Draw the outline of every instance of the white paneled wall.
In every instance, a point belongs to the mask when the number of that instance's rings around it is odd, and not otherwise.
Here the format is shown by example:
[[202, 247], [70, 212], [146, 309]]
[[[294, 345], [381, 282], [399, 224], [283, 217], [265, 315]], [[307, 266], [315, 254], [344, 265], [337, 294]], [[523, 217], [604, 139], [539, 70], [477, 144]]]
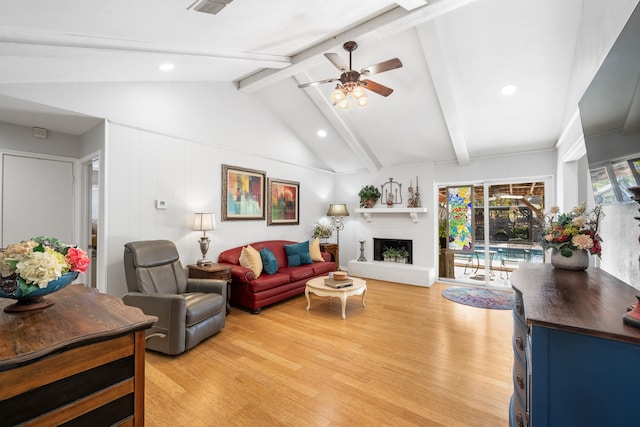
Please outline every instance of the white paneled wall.
[[[120, 296], [126, 292], [122, 260], [124, 244], [129, 241], [151, 239], [168, 239], [176, 243], [183, 264], [186, 265], [200, 258], [198, 242], [201, 233], [191, 230], [194, 212], [210, 211], [216, 214], [218, 228], [208, 234], [212, 240], [207, 258], [215, 260], [222, 250], [260, 240], [283, 239], [298, 241], [309, 239], [312, 223], [324, 216], [334, 191], [334, 174], [226, 150], [202, 144], [113, 124], [109, 128], [110, 139], [107, 144], [106, 175], [109, 182], [107, 197], [107, 214], [109, 241], [107, 251], [107, 293]], [[242, 221], [222, 221], [221, 208], [221, 163], [265, 171], [268, 177], [277, 178], [300, 182], [300, 225], [267, 226], [266, 220]], [[156, 209], [157, 199], [166, 200], [167, 210]]]

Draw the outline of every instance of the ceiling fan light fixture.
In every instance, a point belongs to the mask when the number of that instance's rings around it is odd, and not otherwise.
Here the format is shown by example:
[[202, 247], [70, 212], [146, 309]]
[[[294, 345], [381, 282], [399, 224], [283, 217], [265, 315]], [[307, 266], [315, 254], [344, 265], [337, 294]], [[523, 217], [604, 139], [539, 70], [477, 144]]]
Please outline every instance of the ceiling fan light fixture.
[[345, 90], [339, 86], [338, 85], [331, 95], [330, 100], [335, 104], [347, 99], [347, 94], [346, 90]]
[[346, 98], [342, 100], [337, 102], [334, 104], [336, 108], [340, 110], [344, 110], [349, 108], [349, 102]]
[[369, 102], [368, 101], [368, 97], [366, 96], [362, 96], [355, 99], [355, 101], [356, 105], [360, 107], [364, 107], [368, 106]]
[[358, 85], [354, 87], [351, 93], [351, 96], [357, 99], [362, 97], [366, 97], [365, 89], [362, 86]]

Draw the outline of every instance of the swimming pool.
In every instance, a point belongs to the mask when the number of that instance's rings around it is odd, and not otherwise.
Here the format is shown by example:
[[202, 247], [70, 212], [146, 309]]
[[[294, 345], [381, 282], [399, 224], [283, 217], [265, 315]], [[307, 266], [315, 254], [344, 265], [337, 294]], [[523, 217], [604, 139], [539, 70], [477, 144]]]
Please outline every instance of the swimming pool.
[[[521, 260], [536, 263], [541, 263], [544, 261], [542, 248], [538, 247], [499, 245], [491, 245], [488, 250], [495, 252], [492, 258], [495, 262], [502, 259], [515, 260]], [[479, 259], [484, 259], [484, 252], [485, 248], [484, 245], [477, 245], [473, 248], [478, 252]]]

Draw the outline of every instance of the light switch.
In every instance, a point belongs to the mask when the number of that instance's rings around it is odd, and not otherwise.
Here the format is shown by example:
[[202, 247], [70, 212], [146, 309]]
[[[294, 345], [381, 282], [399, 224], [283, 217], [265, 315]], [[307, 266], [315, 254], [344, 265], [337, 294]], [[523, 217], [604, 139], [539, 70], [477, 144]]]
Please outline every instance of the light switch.
[[156, 200], [156, 209], [167, 209], [167, 202], [164, 200]]

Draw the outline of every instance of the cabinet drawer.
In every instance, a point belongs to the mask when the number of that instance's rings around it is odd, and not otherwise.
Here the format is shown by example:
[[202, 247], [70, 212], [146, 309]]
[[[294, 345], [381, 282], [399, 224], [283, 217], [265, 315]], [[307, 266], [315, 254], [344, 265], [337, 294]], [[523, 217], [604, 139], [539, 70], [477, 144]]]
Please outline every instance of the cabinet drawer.
[[528, 415], [522, 402], [515, 393], [513, 400], [513, 412], [512, 427], [529, 427], [528, 419]]
[[513, 331], [512, 344], [515, 355], [522, 361], [525, 361], [526, 359], [527, 331], [527, 326], [521, 322], [519, 317], [514, 313]]
[[520, 319], [523, 324], [526, 324], [525, 316], [525, 312], [524, 308], [523, 299], [522, 295], [517, 289], [513, 288], [514, 292], [514, 305], [513, 310], [515, 315]]
[[227, 281], [231, 280], [231, 274], [230, 270], [226, 270], [226, 271], [212, 273], [211, 276], [212, 279], [227, 280]]
[[513, 368], [512, 372], [514, 388], [514, 393], [522, 402], [526, 402], [527, 384], [527, 373], [526, 368], [524, 362], [519, 361], [517, 358], [514, 358]]

